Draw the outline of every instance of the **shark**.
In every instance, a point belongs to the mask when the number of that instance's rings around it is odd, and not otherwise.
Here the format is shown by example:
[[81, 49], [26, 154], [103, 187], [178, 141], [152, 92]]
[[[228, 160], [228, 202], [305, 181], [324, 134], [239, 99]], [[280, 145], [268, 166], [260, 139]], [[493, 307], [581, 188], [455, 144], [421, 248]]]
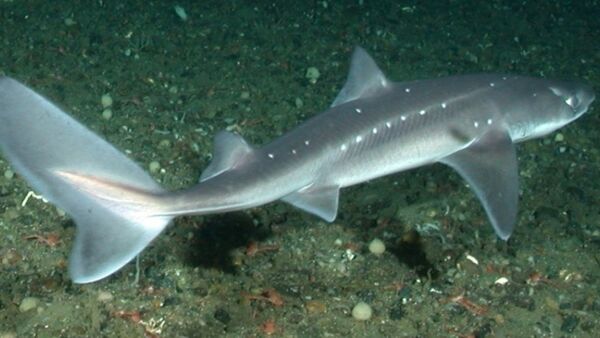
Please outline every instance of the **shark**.
[[546, 135], [577, 119], [587, 111], [595, 96], [591, 88], [581, 83], [512, 75], [478, 74], [402, 82], [391, 82], [364, 49], [356, 47], [352, 55], [349, 73], [343, 87], [329, 108], [262, 147], [254, 147], [237, 134], [225, 131], [215, 134], [212, 161], [202, 173], [198, 184], [185, 189], [170, 191], [163, 188], [135, 162], [45, 98], [19, 82], [6, 76], [0, 78], [0, 150], [12, 166], [38, 193], [70, 215], [77, 225], [75, 238], [69, 261], [70, 276], [75, 283], [89, 283], [105, 278], [123, 267], [153, 241], [176, 216], [221, 213], [250, 208], [281, 200], [332, 223], [338, 212], [340, 189], [387, 175], [435, 163], [442, 163], [454, 169], [464, 178], [480, 201], [497, 236], [505, 241], [509, 238], [517, 221], [519, 186], [515, 143]]

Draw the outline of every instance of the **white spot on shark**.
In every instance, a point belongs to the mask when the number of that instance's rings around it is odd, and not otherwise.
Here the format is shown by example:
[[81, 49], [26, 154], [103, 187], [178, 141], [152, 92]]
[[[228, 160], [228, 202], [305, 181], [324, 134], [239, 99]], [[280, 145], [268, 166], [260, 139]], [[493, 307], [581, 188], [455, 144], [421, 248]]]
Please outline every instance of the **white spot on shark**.
[[372, 131], [373, 134], [377, 134], [378, 131], [377, 128], [373, 128]]
[[295, 154], [298, 152], [294, 149], [293, 148], [291, 152], [293, 153], [291, 154]]
[[363, 112], [362, 111], [360, 108], [355, 108], [355, 112], [359, 114]]
[[[424, 110], [420, 110], [419, 113], [421, 115], [425, 115], [426, 111]], [[441, 106], [445, 108], [445, 104], [444, 104]]]
[[305, 140], [304, 142], [305, 146], [309, 146], [310, 144], [310, 140]]
[[358, 135], [360, 136], [357, 136], [355, 140], [357, 142], [355, 143], [360, 143], [362, 140], [363, 139], [362, 136]]
[[412, 90], [409, 88], [405, 88], [405, 92], [408, 93]]
[[473, 124], [475, 128], [478, 128], [479, 126], [479, 124], [476, 120]]
[[346, 144], [342, 144], [340, 148], [342, 151], [346, 151], [347, 149], [347, 145]]
[[447, 106], [447, 105], [445, 102], [441, 104], [441, 106], [444, 110]]
[[270, 153], [268, 155], [269, 158], [273, 159], [274, 158], [274, 154]]
[[387, 128], [391, 128], [391, 123], [390, 122], [386, 122], [385, 124]]
[[491, 120], [493, 119], [488, 119], [487, 122], [488, 125], [491, 125], [493, 121]]
[[404, 121], [406, 120], [406, 116], [402, 115], [401, 116], [401, 120]]

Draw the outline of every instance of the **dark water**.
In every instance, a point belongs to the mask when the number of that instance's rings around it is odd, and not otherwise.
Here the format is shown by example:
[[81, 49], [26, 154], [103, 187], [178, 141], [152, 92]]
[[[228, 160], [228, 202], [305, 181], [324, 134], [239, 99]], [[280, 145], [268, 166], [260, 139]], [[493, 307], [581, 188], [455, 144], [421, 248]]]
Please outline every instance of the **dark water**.
[[[20, 206], [30, 188], [18, 175], [10, 178], [8, 162], [1, 160], [0, 192], [0, 337], [218, 337], [262, 337], [272, 331], [276, 337], [472, 337], [589, 337], [599, 330], [600, 210], [598, 103], [584, 117], [555, 134], [519, 145], [520, 172], [522, 190], [519, 223], [508, 244], [496, 239], [476, 198], [455, 173], [438, 164], [343, 190], [339, 218], [331, 225], [279, 203], [239, 213], [179, 219], [141, 255], [138, 284], [134, 284], [136, 265], [131, 264], [107, 279], [87, 286], [69, 282], [66, 266], [75, 226], [51, 205], [32, 199]], [[254, 144], [263, 144], [316, 113], [327, 108], [344, 82], [351, 50], [356, 44], [366, 48], [392, 80], [404, 80], [485, 71], [583, 80], [600, 89], [600, 3], [596, 1], [440, 1], [436, 2], [396, 1], [226, 1], [176, 2], [161, 1], [89, 2], [1, 0], [0, 5], [0, 72], [26, 82], [122, 149], [145, 168], [155, 161], [161, 165], [152, 175], [172, 190], [194, 184], [210, 158], [213, 134], [224, 128], [238, 132]], [[373, 318], [363, 322], [353, 319], [351, 309], [362, 300], [372, 306]], [[102, 117], [101, 95], [108, 94], [114, 99], [110, 120]], [[369, 253], [368, 244], [377, 237], [388, 247], [381, 257]], [[314, 84], [305, 75], [312, 66], [321, 74]], [[173, 9], [178, 4], [188, 14], [185, 22]], [[259, 253], [248, 256], [247, 246], [258, 245]]]

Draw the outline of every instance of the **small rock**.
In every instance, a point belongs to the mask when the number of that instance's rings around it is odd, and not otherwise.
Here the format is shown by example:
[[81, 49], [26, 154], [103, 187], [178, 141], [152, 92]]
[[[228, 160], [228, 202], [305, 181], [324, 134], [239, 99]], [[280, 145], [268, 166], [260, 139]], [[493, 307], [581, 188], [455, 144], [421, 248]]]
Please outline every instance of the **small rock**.
[[365, 321], [366, 320], [370, 319], [372, 315], [372, 309], [370, 305], [366, 303], [362, 302], [360, 302], [356, 304], [352, 310], [352, 316], [357, 320]]
[[108, 120], [112, 117], [112, 110], [108, 108], [107, 108], [102, 111], [102, 115], [103, 119]]
[[35, 297], [25, 297], [21, 302], [19, 306], [19, 311], [22, 312], [26, 312], [30, 310], [34, 309], [38, 306], [39, 302], [39, 299]]
[[374, 254], [378, 256], [383, 254], [385, 252], [386, 248], [384, 242], [377, 238], [374, 238], [369, 244], [369, 251]]
[[152, 173], [157, 173], [160, 169], [161, 167], [159, 162], [157, 161], [151, 161], [149, 165], [149, 171]]
[[113, 100], [110, 94], [103, 94], [101, 98], [101, 104], [104, 109], [111, 107], [113, 103]]
[[4, 177], [7, 179], [12, 179], [14, 176], [14, 172], [12, 170], [8, 169], [4, 172]]
[[101, 302], [107, 302], [112, 301], [114, 297], [111, 292], [107, 291], [100, 291], [98, 294], [97, 300]]
[[184, 22], [188, 20], [188, 15], [185, 10], [182, 6], [176, 5], [175, 7], [174, 5], [174, 10], [177, 16]]
[[563, 142], [564, 140], [564, 135], [561, 133], [557, 133], [555, 136], [555, 142]]
[[169, 149], [171, 148], [171, 144], [170, 140], [166, 139], [164, 139], [159, 142], [158, 147], [160, 149]]
[[65, 18], [64, 20], [64, 24], [67, 26], [72, 26], [76, 24], [76, 21], [72, 18], [68, 17], [70, 18]]
[[306, 311], [309, 315], [314, 314], [321, 314], [326, 312], [326, 306], [323, 302], [316, 300], [310, 300], [305, 303], [305, 307]]
[[0, 338], [17, 338], [17, 334], [14, 332], [6, 331], [8, 332], [0, 332]]
[[308, 68], [307, 68], [305, 76], [311, 84], [315, 84], [319, 78], [320, 76], [320, 71], [315, 67], [310, 67]]
[[22, 261], [22, 256], [14, 249], [10, 249], [6, 250], [0, 251], [0, 264], [6, 266], [13, 266], [17, 264]]

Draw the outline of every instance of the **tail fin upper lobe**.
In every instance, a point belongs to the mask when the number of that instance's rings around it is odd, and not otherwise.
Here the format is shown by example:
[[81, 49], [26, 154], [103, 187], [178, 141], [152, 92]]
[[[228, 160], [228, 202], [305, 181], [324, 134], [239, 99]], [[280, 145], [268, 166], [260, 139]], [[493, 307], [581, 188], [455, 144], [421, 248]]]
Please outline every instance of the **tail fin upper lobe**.
[[[156, 182], [135, 163], [107, 142], [76, 121], [44, 98], [11, 78], [0, 77], [0, 148], [15, 170], [23, 176], [36, 191], [71, 215], [77, 225], [77, 233], [70, 260], [70, 275], [76, 283], [92, 282], [107, 276], [119, 269], [133, 258], [159, 234], [170, 221], [172, 217], [155, 215], [156, 204], [146, 202], [164, 192]], [[104, 185], [80, 185], [82, 180], [65, 178], [64, 173], [70, 173], [70, 177], [99, 178]], [[111, 199], [102, 194], [102, 189], [108, 187]], [[92, 178], [84, 181], [93, 183]]]

